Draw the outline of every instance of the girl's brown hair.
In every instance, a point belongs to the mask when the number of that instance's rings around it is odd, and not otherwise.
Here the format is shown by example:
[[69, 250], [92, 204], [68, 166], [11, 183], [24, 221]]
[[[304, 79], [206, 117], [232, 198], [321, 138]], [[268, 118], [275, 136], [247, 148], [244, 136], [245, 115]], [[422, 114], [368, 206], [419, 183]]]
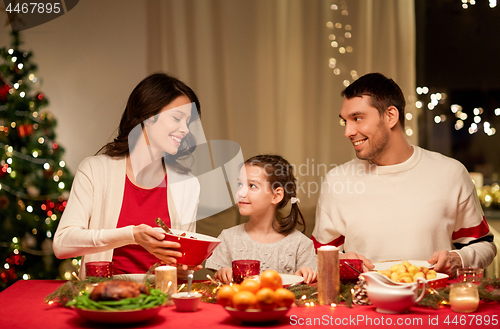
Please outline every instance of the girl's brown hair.
[[263, 168], [266, 174], [267, 181], [270, 183], [272, 191], [279, 187], [283, 188], [284, 195], [282, 200], [278, 203], [276, 211], [277, 225], [273, 225], [273, 227], [278, 233], [289, 234], [296, 228], [298, 223], [304, 227], [302, 231], [303, 233], [306, 227], [304, 219], [297, 202], [292, 204], [290, 214], [285, 217], [280, 217], [278, 210], [283, 209], [293, 197], [297, 196], [297, 188], [296, 179], [293, 173], [293, 168], [287, 160], [278, 155], [269, 154], [267, 155], [257, 155], [245, 161], [245, 165], [256, 166]]
[[[201, 118], [200, 104], [196, 95], [193, 90], [181, 81], [173, 77], [163, 73], [158, 73], [149, 76], [140, 82], [135, 88], [130, 95], [125, 109], [122, 115], [118, 130], [118, 136], [112, 141], [103, 146], [96, 154], [102, 153], [114, 157], [124, 157], [129, 155], [130, 151], [129, 147], [133, 148], [134, 141], [129, 141], [129, 135], [133, 128], [141, 124], [146, 120], [160, 113], [163, 108], [180, 96], [185, 96], [189, 98], [194, 105], [192, 108], [192, 118]], [[185, 174], [191, 170], [176, 161], [188, 156], [196, 149], [196, 142], [193, 135], [190, 132], [182, 141], [178, 153], [174, 155], [166, 154], [166, 163], [175, 170], [180, 173]]]

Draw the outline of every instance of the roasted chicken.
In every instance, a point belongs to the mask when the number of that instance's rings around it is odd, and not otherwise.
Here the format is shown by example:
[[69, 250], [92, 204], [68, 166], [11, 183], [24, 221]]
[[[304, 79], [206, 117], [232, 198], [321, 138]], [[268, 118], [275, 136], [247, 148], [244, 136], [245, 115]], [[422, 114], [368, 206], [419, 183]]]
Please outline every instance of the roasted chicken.
[[101, 301], [120, 300], [125, 298], [134, 297], [138, 297], [141, 293], [149, 295], [150, 293], [148, 287], [138, 283], [130, 281], [112, 280], [114, 281], [107, 281], [99, 283], [91, 292], [89, 298], [95, 301]]

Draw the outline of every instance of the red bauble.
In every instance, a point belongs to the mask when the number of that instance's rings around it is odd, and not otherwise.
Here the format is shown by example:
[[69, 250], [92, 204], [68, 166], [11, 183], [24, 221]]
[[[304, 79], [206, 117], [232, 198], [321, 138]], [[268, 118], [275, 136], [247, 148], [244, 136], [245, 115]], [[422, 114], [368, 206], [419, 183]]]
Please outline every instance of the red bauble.
[[9, 93], [10, 87], [8, 84], [4, 84], [2, 88], [0, 88], [0, 101], [1, 99], [4, 103], [5, 102]]
[[32, 135], [34, 132], [33, 125], [31, 124], [23, 124], [25, 125], [21, 125], [17, 126], [17, 129], [19, 137], [23, 137]]

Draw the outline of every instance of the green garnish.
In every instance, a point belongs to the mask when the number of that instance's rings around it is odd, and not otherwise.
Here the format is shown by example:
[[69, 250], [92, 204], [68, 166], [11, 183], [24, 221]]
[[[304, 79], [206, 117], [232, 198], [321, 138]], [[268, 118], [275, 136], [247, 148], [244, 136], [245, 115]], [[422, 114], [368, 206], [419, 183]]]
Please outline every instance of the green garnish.
[[129, 310], [140, 310], [147, 309], [163, 305], [167, 299], [167, 295], [156, 289], [150, 289], [150, 295], [142, 294], [138, 297], [125, 298], [117, 301], [95, 301], [89, 298], [89, 293], [85, 292], [82, 295], [75, 297], [75, 299], [67, 303], [67, 306], [72, 306], [76, 308], [91, 310], [106, 310], [110, 311]]

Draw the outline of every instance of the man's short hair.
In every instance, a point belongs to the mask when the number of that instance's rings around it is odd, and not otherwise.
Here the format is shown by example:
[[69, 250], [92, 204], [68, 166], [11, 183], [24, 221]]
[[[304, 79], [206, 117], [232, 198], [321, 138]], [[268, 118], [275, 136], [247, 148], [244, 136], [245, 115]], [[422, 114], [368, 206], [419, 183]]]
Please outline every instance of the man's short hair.
[[405, 117], [404, 119], [405, 99], [402, 90], [394, 80], [390, 79], [379, 73], [370, 73], [361, 77], [356, 80], [341, 92], [341, 96], [350, 99], [355, 97], [370, 96], [371, 105], [377, 109], [382, 116], [389, 106], [394, 106], [398, 109], [399, 115], [399, 121], [402, 127], [404, 128]]

